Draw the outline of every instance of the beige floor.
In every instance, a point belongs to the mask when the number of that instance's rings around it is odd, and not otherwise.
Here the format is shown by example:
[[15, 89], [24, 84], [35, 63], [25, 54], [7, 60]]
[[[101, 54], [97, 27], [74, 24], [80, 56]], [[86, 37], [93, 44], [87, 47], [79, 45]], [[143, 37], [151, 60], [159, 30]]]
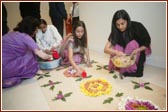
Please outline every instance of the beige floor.
[[[26, 80], [19, 85], [11, 88], [6, 89], [2, 89], [2, 110], [50, 110], [47, 102], [35, 78], [30, 79]], [[166, 89], [166, 78], [167, 80], [166, 73], [166, 69], [159, 68], [147, 65], [145, 65], [144, 76], [140, 79], [150, 82], [159, 86]], [[103, 64], [107, 64], [109, 59], [108, 55], [99, 53], [92, 51], [90, 54], [91, 58], [95, 58], [93, 59]]]

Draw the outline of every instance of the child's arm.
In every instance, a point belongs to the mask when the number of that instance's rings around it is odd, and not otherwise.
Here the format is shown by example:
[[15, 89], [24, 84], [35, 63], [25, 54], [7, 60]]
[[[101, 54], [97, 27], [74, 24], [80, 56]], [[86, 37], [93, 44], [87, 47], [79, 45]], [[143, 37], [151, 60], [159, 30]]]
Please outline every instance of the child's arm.
[[73, 49], [72, 48], [68, 48], [68, 56], [70, 63], [73, 67], [74, 68], [77, 70], [77, 74], [79, 75], [83, 72], [82, 71], [76, 64], [73, 59]]
[[91, 64], [89, 53], [89, 49], [87, 48], [85, 48], [86, 60], [87, 58], [86, 63], [88, 67], [89, 67], [93, 66]]

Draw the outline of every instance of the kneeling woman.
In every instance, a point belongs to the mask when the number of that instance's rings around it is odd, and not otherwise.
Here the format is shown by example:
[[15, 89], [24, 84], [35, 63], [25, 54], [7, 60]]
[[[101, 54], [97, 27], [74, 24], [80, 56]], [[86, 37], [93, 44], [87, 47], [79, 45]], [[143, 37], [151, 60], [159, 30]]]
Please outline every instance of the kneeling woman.
[[[118, 10], [114, 15], [112, 21], [112, 27], [110, 35], [106, 44], [104, 50], [105, 53], [110, 54], [110, 58], [109, 65], [108, 67], [110, 71], [115, 70], [119, 71], [119, 72], [125, 76], [131, 76], [142, 77], [143, 75], [144, 64], [147, 55], [151, 54], [151, 51], [150, 46], [151, 40], [149, 35], [146, 29], [141, 23], [133, 21], [131, 21], [129, 16], [127, 12], [124, 10]], [[121, 56], [126, 54], [133, 55], [136, 55], [136, 57], [137, 57], [135, 62], [136, 63], [131, 66], [126, 68], [119, 68], [115, 67], [111, 60], [111, 58], [117, 55], [117, 56]]]
[[14, 30], [14, 31], [8, 33], [3, 36], [2, 41], [2, 86], [5, 87], [10, 87], [18, 84], [22, 82], [23, 79], [32, 78], [36, 73], [40, 73], [39, 66], [38, 61], [37, 63], [36, 55], [43, 59], [48, 59], [52, 57], [49, 55], [48, 55], [41, 50], [39, 48], [32, 38], [35, 34], [39, 24], [39, 21], [36, 19], [32, 17], [26, 17], [20, 22]]

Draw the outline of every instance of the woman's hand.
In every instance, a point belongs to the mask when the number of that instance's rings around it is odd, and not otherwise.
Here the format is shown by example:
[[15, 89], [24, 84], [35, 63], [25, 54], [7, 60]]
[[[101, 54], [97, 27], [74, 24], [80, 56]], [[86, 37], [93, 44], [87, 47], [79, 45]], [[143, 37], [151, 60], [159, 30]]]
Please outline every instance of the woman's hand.
[[47, 49], [43, 51], [48, 54], [51, 52], [49, 51], [51, 50]]
[[139, 51], [140, 53], [140, 49], [138, 48], [134, 50], [133, 51], [131, 54], [132, 55], [134, 55], [138, 53]]
[[122, 52], [122, 51], [114, 50], [114, 52], [116, 56], [121, 56], [125, 54]]

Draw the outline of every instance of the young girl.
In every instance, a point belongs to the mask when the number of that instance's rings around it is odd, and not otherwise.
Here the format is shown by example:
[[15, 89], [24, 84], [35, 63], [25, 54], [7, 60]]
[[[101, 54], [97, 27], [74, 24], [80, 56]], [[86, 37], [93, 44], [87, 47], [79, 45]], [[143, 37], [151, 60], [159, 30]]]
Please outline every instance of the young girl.
[[86, 59], [85, 61], [87, 66], [90, 67], [91, 67], [91, 63], [90, 60], [88, 47], [87, 42], [87, 33], [85, 25], [83, 21], [79, 21], [74, 25], [73, 29], [72, 36], [66, 39], [63, 43], [60, 50], [60, 54], [62, 58], [61, 64], [64, 65], [72, 65], [72, 67], [76, 70], [78, 75], [80, 76], [82, 72], [81, 68], [78, 66], [76, 65], [82, 63], [84, 60], [84, 55], [86, 55]]
[[40, 48], [41, 49], [46, 52], [48, 52], [52, 50], [53, 49], [59, 50], [58, 48], [62, 40], [62, 38], [55, 26], [51, 25], [47, 25], [47, 22], [43, 19], [41, 19], [40, 22], [39, 28], [37, 33], [36, 34], [36, 41], [38, 45]]
[[110, 54], [110, 58], [114, 57], [115, 55], [119, 56], [127, 54], [131, 55], [135, 55], [137, 56], [135, 64], [129, 67], [125, 68], [119, 68], [115, 67], [111, 60], [109, 62], [109, 69], [110, 71], [114, 70], [118, 70], [119, 72], [125, 76], [134, 76], [139, 77], [143, 76], [144, 63], [146, 59], [146, 55], [148, 55], [152, 52], [151, 51], [150, 47], [151, 39], [146, 29], [141, 23], [133, 21], [131, 21], [129, 16], [127, 12], [124, 10], [119, 10], [114, 14], [112, 22], [112, 28], [111, 33], [109, 37], [105, 47], [104, 50], [105, 53]]

